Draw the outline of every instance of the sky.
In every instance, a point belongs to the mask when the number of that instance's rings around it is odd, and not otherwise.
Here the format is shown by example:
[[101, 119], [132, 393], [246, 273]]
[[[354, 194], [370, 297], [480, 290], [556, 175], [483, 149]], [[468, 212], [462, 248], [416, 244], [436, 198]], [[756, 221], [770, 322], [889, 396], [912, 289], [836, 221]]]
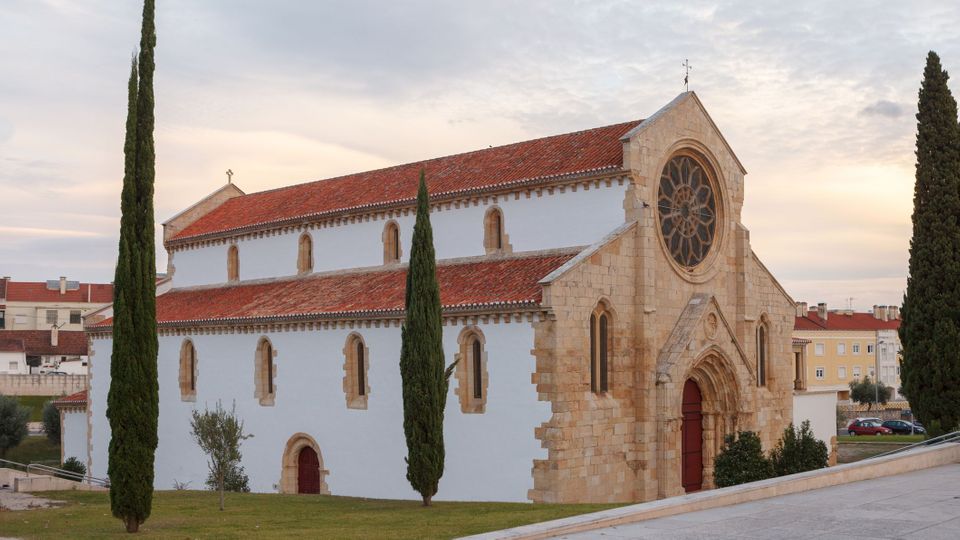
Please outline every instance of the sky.
[[[683, 91], [684, 59], [691, 63], [690, 83], [748, 171], [743, 222], [750, 229], [752, 247], [795, 300], [866, 309], [875, 304], [900, 304], [906, 282], [915, 157], [916, 99], [927, 51], [937, 50], [947, 70], [960, 70], [960, 2], [757, 1], [426, 1], [158, 0], [156, 93], [157, 219], [163, 221], [224, 184], [229, 167], [238, 186], [250, 192], [649, 116]], [[127, 77], [139, 36], [141, 2], [129, 0], [0, 0], [0, 273], [18, 280], [73, 279], [100, 282], [112, 281], [118, 232]], [[158, 264], [165, 269], [166, 255], [158, 245]]]

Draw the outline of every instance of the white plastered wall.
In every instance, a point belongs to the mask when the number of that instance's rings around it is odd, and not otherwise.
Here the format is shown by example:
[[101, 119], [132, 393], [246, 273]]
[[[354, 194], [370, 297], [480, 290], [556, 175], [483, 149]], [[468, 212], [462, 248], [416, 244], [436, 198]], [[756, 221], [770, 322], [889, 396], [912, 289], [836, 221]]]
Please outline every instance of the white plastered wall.
[[[615, 180], [608, 188], [604, 182], [587, 190], [580, 186], [574, 191], [568, 186], [562, 194], [557, 189], [553, 193], [509, 195], [496, 197], [498, 201], [430, 212], [437, 259], [484, 255], [483, 234], [483, 219], [488, 208], [495, 204], [503, 210], [505, 232], [514, 252], [531, 251], [591, 244], [624, 222], [623, 203], [628, 183], [620, 185]], [[382, 265], [383, 261], [382, 233], [388, 220], [383, 218], [309, 230], [313, 240], [314, 272]], [[303, 231], [296, 230], [269, 236], [237, 240], [239, 255], [239, 273], [241, 281], [295, 275], [299, 237]], [[225, 283], [228, 243], [173, 252], [174, 287]], [[407, 261], [415, 216], [411, 214], [394, 218], [401, 231], [402, 260]]]
[[64, 461], [74, 456], [82, 463], [86, 464], [88, 451], [87, 446], [87, 441], [88, 427], [86, 410], [67, 410], [62, 413], [62, 453]]
[[811, 429], [816, 437], [827, 445], [828, 452], [831, 448], [831, 438], [837, 435], [837, 414], [836, 410], [837, 402], [837, 392], [832, 390], [825, 391], [811, 391], [795, 393], [793, 399], [793, 424], [798, 428], [803, 421], [809, 420]]
[[[190, 335], [197, 349], [198, 374], [196, 403], [181, 401], [177, 381], [179, 350], [184, 337], [160, 337], [160, 393], [159, 446], [156, 457], [156, 489], [171, 489], [174, 481], [189, 482], [192, 489], [202, 488], [207, 472], [204, 456], [189, 435], [189, 417], [194, 408], [214, 407], [218, 399], [228, 408], [234, 404], [248, 431], [256, 436], [242, 443], [243, 463], [253, 491], [272, 492], [280, 481], [282, 452], [289, 438], [298, 431], [311, 435], [319, 444], [324, 468], [330, 471], [326, 478], [331, 494], [391, 498], [418, 498], [405, 479], [405, 446], [399, 365], [400, 329], [383, 327], [289, 332], [268, 334], [276, 352], [276, 405], [261, 407], [254, 397], [254, 353], [260, 334]], [[533, 485], [531, 471], [533, 460], [547, 457], [533, 431], [551, 416], [550, 404], [538, 401], [531, 377], [536, 365], [532, 355], [533, 331], [529, 322], [481, 325], [486, 338], [489, 382], [485, 414], [462, 414], [455, 391], [458, 382], [452, 377], [447, 403], [445, 426], [446, 465], [437, 499], [525, 501]], [[106, 474], [109, 427], [104, 415], [109, 373], [110, 339], [96, 339], [90, 395], [93, 431], [92, 474], [102, 476]], [[342, 350], [349, 333], [359, 332], [370, 351], [368, 410], [347, 409], [342, 385], [344, 360]], [[447, 362], [453, 361], [461, 326], [444, 326], [444, 343]]]

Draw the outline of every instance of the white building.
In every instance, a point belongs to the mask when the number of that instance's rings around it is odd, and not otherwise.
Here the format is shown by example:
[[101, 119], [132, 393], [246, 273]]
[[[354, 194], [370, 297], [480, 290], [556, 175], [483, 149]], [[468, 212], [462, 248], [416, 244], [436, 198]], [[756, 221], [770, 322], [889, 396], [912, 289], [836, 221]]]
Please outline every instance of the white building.
[[[650, 118], [247, 195], [231, 183], [164, 223], [169, 275], [158, 296], [160, 417], [155, 482], [163, 490], [180, 481], [202, 486], [207, 475], [204, 456], [189, 435], [190, 412], [222, 402], [235, 408], [254, 437], [243, 444], [243, 463], [253, 490], [400, 498], [417, 497], [407, 482], [399, 363], [405, 280], [420, 171], [426, 171], [444, 317], [443, 337], [446, 361], [459, 360], [447, 400], [445, 428], [446, 464], [438, 499], [588, 502], [647, 500], [712, 487], [712, 462], [725, 434], [750, 428], [770, 447], [791, 418], [793, 302], [752, 252], [740, 215], [744, 199], [744, 169], [694, 93], [684, 93]], [[92, 476], [106, 476], [110, 429], [105, 412], [110, 380], [111, 319], [88, 326], [92, 347], [88, 413], [91, 428], [88, 461]]]

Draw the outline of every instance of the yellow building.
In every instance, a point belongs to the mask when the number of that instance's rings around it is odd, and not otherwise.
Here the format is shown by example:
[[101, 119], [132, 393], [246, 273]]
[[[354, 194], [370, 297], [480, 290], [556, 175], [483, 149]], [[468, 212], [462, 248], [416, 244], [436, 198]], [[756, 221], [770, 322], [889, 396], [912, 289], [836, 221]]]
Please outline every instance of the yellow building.
[[839, 400], [849, 400], [849, 382], [868, 376], [875, 381], [878, 370], [881, 383], [894, 389], [891, 399], [902, 399], [897, 390], [901, 385], [899, 360], [901, 348], [898, 332], [900, 323], [898, 306], [875, 306], [872, 313], [855, 312], [851, 310], [829, 310], [824, 302], [809, 310], [807, 303], [798, 302], [793, 336], [795, 346], [803, 349], [801, 368], [806, 389], [836, 389]]

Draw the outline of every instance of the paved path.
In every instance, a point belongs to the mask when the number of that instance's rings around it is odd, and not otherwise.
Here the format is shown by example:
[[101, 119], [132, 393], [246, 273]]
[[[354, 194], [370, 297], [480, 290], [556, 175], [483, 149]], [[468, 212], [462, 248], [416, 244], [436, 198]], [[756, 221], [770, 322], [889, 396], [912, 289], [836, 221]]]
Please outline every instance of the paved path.
[[40, 497], [27, 493], [16, 493], [9, 489], [0, 489], [0, 509], [14, 511], [35, 509], [36, 508], [44, 508], [64, 504], [62, 501], [57, 501]]
[[696, 539], [775, 539], [779, 540], [816, 538], [871, 539], [943, 539], [955, 540], [960, 538], [960, 464], [953, 464], [894, 476], [863, 481], [725, 507], [558, 537], [571, 540], [615, 540], [624, 538], [689, 540]]

